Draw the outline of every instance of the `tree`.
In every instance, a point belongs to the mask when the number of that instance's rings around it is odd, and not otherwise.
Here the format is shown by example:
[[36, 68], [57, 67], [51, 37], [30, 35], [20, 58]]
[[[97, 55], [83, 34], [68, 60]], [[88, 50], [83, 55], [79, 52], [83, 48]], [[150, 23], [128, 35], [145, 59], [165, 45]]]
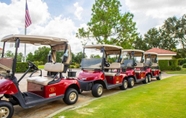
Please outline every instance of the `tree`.
[[[160, 48], [168, 50], [170, 50], [174, 51], [176, 48], [176, 41], [171, 36], [168, 32], [163, 29], [162, 29], [153, 28], [149, 30], [148, 31], [144, 36], [144, 38], [143, 42], [145, 42], [147, 47], [145, 48], [147, 49], [156, 48]], [[142, 41], [141, 43], [143, 44]], [[139, 41], [138, 43], [140, 43]]]
[[22, 62], [23, 56], [24, 55], [20, 52], [19, 54], [18, 52], [17, 58], [17, 62]]
[[35, 60], [34, 57], [33, 53], [31, 51], [27, 56], [27, 57], [26, 61], [30, 61], [33, 62]]
[[14, 55], [13, 52], [9, 50], [5, 53], [5, 57], [12, 57], [13, 59]]
[[79, 63], [80, 64], [83, 57], [83, 53], [81, 52], [79, 52], [79, 54], [78, 52], [74, 58], [74, 62]]
[[176, 29], [175, 33], [175, 37], [178, 41], [178, 43], [179, 41], [184, 51], [186, 48], [185, 49], [186, 45], [186, 40], [185, 36], [186, 32], [186, 14], [184, 14], [177, 22], [176, 26], [175, 30]]
[[90, 58], [101, 58], [100, 55], [96, 55], [92, 54], [91, 53]]
[[146, 50], [150, 49], [147, 47], [147, 42], [143, 40], [143, 37], [141, 35], [140, 37], [138, 36], [134, 42], [133, 45], [134, 43], [134, 49]]
[[37, 61], [42, 61], [44, 63], [48, 62], [47, 61], [47, 57], [50, 50], [51, 49], [45, 46], [41, 47], [39, 47], [38, 50], [37, 49], [34, 53], [34, 60]]
[[96, 0], [95, 3], [92, 8], [92, 19], [91, 17], [90, 22], [87, 23], [88, 28], [87, 29], [83, 28], [78, 29], [78, 33], [76, 33], [76, 36], [79, 38], [95, 38], [97, 44], [113, 44], [129, 48], [132, 47], [132, 44], [137, 35], [135, 26], [136, 24], [132, 21], [133, 17], [133, 14], [129, 13], [129, 12], [125, 14], [124, 15], [120, 13], [120, 11], [119, 7], [121, 7], [121, 5], [119, 1], [117, 0]]
[[161, 46], [160, 43], [161, 42], [160, 33], [158, 30], [159, 29], [153, 28], [149, 30], [148, 31], [144, 36], [144, 42], [148, 43], [147, 44], [148, 49], [160, 47]]

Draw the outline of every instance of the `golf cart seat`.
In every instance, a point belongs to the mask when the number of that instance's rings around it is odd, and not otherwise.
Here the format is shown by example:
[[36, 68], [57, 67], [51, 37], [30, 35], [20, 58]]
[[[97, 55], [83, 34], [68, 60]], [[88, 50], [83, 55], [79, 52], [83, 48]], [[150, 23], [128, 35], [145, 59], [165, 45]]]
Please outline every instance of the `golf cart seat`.
[[141, 73], [143, 71], [140, 69], [144, 67], [144, 63], [136, 63], [135, 69], [136, 67], [135, 72], [136, 73]]
[[[121, 65], [122, 64], [118, 63], [114, 62], [115, 63], [111, 63], [109, 67], [105, 67], [105, 69], [112, 69], [110, 70], [115, 69], [120, 69]], [[118, 74], [115, 72], [110, 71], [112, 72], [105, 72], [105, 76], [116, 76]]]
[[[49, 83], [55, 79], [54, 77], [48, 76], [34, 76], [36, 77], [31, 77], [27, 78], [27, 81], [30, 82], [37, 84], [44, 85], [44, 86], [49, 84]], [[60, 73], [63, 72], [64, 68], [64, 64], [60, 63], [46, 63], [44, 66], [44, 70], [47, 71]], [[56, 79], [58, 79], [57, 77]]]

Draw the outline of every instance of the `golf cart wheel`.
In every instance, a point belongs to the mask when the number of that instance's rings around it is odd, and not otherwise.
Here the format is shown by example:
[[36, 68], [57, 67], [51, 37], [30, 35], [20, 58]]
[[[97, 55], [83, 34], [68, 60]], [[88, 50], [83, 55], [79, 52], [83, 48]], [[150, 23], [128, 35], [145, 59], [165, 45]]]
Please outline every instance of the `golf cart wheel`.
[[148, 74], [148, 82], [151, 82], [152, 80], [151, 76], [152, 75]]
[[74, 104], [77, 102], [78, 98], [78, 93], [76, 89], [70, 88], [69, 88], [66, 93], [64, 98], [63, 99], [64, 102], [69, 105]]
[[148, 82], [148, 76], [149, 75], [145, 76], [145, 80], [141, 81], [145, 84], [149, 83]]
[[161, 73], [159, 73], [158, 77], [156, 77], [157, 80], [161, 80]]
[[98, 97], [102, 96], [103, 92], [103, 86], [101, 84], [97, 83], [98, 84], [94, 84], [92, 88], [92, 94], [94, 97]]
[[2, 100], [0, 102], [0, 118], [12, 118], [14, 111], [13, 105], [9, 102]]
[[126, 90], [128, 87], [128, 81], [124, 79], [121, 86], [120, 87], [121, 90]]
[[135, 84], [133, 76], [132, 78], [131, 76], [128, 80], [128, 87], [132, 88], [134, 85]]

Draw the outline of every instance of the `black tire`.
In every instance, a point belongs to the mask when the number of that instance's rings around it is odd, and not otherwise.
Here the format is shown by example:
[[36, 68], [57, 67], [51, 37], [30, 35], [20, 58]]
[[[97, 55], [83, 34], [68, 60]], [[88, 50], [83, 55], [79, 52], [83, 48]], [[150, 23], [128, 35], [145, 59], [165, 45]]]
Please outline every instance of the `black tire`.
[[148, 76], [149, 75], [145, 76], [145, 80], [141, 81], [145, 84], [149, 83], [148, 82]]
[[65, 96], [63, 99], [64, 102], [69, 105], [74, 104], [77, 102], [78, 98], [78, 93], [76, 89], [70, 88], [68, 89], [67, 90]]
[[0, 117], [3, 118], [12, 118], [14, 112], [14, 108], [12, 104], [11, 103], [7, 101], [1, 100], [0, 103], [0, 110], [1, 112]]
[[94, 97], [98, 97], [102, 96], [103, 92], [103, 88], [102, 84], [96, 83], [98, 84], [94, 84], [92, 88], [92, 94]]
[[133, 77], [129, 77], [128, 80], [128, 87], [132, 88], [134, 86], [135, 82]]
[[128, 87], [128, 81], [125, 79], [124, 79], [121, 86], [120, 87], [121, 90], [126, 90]]
[[159, 73], [158, 77], [156, 77], [157, 80], [161, 80], [161, 73]]
[[152, 75], [148, 74], [148, 82], [151, 82], [152, 80], [151, 76]]

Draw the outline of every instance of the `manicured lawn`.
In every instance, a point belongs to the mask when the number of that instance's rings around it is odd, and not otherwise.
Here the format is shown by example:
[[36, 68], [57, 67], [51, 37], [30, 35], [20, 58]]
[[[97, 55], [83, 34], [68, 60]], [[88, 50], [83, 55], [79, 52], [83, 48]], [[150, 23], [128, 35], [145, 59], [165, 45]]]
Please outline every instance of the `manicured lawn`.
[[186, 68], [182, 68], [180, 71], [164, 71], [168, 74], [186, 74]]
[[96, 118], [185, 118], [186, 116], [186, 75], [178, 75], [180, 76], [176, 76], [168, 78], [163, 80], [151, 82], [152, 83], [136, 87], [133, 88], [125, 91], [122, 91], [116, 94], [110, 96], [104, 97], [103, 98], [104, 95], [99, 99], [93, 101], [89, 104], [83, 107], [77, 109], [64, 111], [57, 115], [53, 117], [55, 118], [59, 118], [63, 116], [64, 116], [64, 118]]
[[40, 69], [44, 69], [44, 65], [38, 65], [39, 70]]

